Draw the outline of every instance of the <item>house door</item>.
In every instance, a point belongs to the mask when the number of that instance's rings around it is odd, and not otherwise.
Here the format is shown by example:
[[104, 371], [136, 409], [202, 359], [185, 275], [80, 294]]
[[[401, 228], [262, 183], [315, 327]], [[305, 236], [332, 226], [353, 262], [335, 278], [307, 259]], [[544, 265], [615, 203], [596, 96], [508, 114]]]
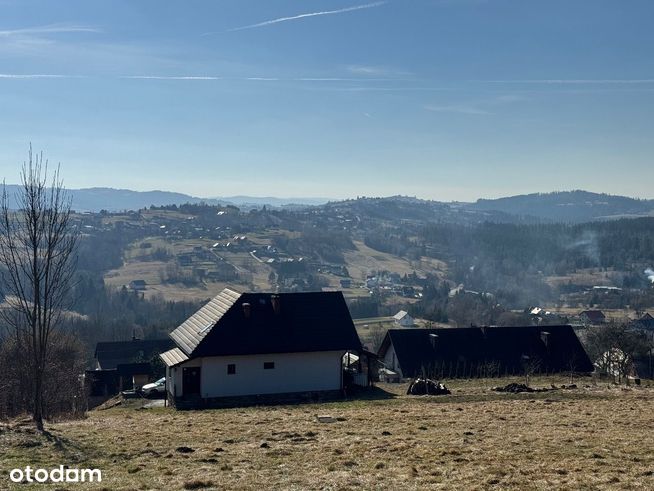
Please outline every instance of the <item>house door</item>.
[[201, 367], [183, 367], [183, 396], [200, 395], [201, 391], [200, 387], [201, 373]]

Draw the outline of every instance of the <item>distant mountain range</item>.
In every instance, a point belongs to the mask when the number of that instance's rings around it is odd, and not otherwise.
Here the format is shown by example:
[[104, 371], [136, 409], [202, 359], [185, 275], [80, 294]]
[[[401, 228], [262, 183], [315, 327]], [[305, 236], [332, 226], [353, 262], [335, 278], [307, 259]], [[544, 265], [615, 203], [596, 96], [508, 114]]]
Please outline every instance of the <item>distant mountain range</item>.
[[267, 197], [235, 196], [228, 197], [218, 197], [213, 199], [223, 202], [228, 202], [238, 206], [255, 207], [262, 207], [263, 205], [277, 207], [284, 207], [296, 205], [315, 206], [327, 203], [327, 202], [332, 201], [328, 198], [289, 198]]
[[[328, 198], [284, 198], [239, 196], [208, 198], [202, 198], [180, 193], [165, 191], [136, 191], [120, 189], [96, 187], [98, 188], [73, 189], [68, 190], [72, 197], [74, 209], [79, 212], [96, 212], [103, 210], [112, 212], [143, 209], [152, 206], [167, 206], [172, 205], [205, 203], [209, 205], [232, 205], [247, 209], [259, 208], [265, 205], [276, 207], [285, 207], [319, 205], [328, 202]], [[10, 206], [15, 209], [17, 205], [13, 198], [18, 190], [18, 185], [7, 185], [6, 189], [10, 199]]]
[[[531, 194], [493, 199], [480, 199], [473, 203], [432, 201], [409, 197], [365, 198], [341, 201], [331, 201], [327, 198], [290, 198], [238, 196], [203, 198], [167, 191], [137, 191], [108, 188], [69, 189], [72, 196], [74, 209], [79, 212], [106, 210], [112, 212], [141, 209], [156, 206], [205, 203], [209, 205], [233, 205], [243, 209], [261, 208], [265, 205], [269, 207], [293, 209], [311, 206], [321, 206], [335, 208], [348, 208], [362, 215], [389, 219], [465, 221], [524, 222], [580, 222], [628, 217], [654, 216], [654, 200], [645, 200], [577, 190], [573, 191]], [[11, 207], [18, 207], [13, 198], [18, 190], [17, 185], [6, 185]]]

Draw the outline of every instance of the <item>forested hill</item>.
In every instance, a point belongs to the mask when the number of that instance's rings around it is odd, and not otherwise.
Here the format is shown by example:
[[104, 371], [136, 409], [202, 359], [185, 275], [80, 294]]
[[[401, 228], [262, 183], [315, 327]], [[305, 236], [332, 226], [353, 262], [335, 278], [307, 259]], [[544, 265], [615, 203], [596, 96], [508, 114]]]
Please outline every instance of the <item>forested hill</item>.
[[575, 191], [531, 194], [493, 199], [480, 199], [475, 203], [469, 206], [470, 210], [503, 212], [510, 215], [534, 217], [555, 222], [579, 222], [610, 218], [654, 215], [654, 200], [642, 200], [626, 197], [577, 190]]
[[360, 219], [369, 218], [395, 221], [434, 222], [469, 224], [488, 222], [499, 223], [579, 223], [600, 220], [654, 216], [654, 200], [641, 200], [627, 197], [593, 193], [585, 191], [570, 191], [516, 196], [493, 199], [480, 199], [474, 203], [429, 201], [411, 197], [397, 196], [378, 198], [363, 197], [352, 200], [329, 203], [320, 208], [326, 211], [354, 215]]

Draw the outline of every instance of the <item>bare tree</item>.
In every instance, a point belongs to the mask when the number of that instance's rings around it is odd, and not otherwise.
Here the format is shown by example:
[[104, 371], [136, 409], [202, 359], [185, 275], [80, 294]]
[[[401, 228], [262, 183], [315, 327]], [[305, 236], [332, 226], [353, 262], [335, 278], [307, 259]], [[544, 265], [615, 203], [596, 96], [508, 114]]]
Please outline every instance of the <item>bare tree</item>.
[[601, 326], [594, 326], [587, 328], [585, 335], [585, 345], [589, 355], [594, 361], [597, 368], [616, 377], [619, 383], [633, 371], [633, 360], [639, 356], [644, 356], [647, 352], [647, 337], [645, 332], [631, 328], [626, 321], [622, 322], [611, 321]]
[[523, 354], [522, 357], [521, 362], [523, 370], [523, 374], [525, 379], [525, 385], [529, 386], [532, 376], [540, 371], [541, 365], [541, 360], [536, 356], [531, 356]]
[[21, 174], [21, 184], [15, 196], [16, 210], [12, 210], [4, 182], [0, 210], [0, 262], [4, 267], [0, 279], [0, 287], [7, 298], [8, 308], [0, 309], [0, 314], [9, 331], [9, 335], [26, 356], [27, 374], [31, 391], [30, 398], [32, 416], [38, 430], [43, 431], [44, 387], [44, 374], [49, 362], [54, 333], [62, 321], [62, 314], [66, 308], [75, 270], [78, 235], [71, 225], [71, 199], [64, 187], [57, 168], [48, 187], [48, 161], [44, 163], [42, 154], [34, 155], [30, 146], [28, 162], [24, 163]]
[[386, 334], [386, 329], [385, 331], [381, 322], [370, 327], [370, 333], [369, 338], [371, 346], [370, 347], [371, 351], [376, 352], [380, 349], [381, 346]]

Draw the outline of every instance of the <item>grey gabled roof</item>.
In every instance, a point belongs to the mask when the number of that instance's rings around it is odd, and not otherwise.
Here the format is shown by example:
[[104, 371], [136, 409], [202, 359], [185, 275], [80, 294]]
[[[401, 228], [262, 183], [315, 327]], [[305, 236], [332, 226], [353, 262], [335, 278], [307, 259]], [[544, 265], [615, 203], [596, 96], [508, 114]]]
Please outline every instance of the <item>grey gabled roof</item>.
[[241, 297], [242, 293], [226, 288], [222, 292], [215, 297], [171, 333], [170, 336], [176, 344], [179, 349], [186, 355], [190, 355], [221, 318], [236, 302]]
[[174, 348], [165, 352], [160, 355], [161, 358], [168, 367], [175, 366], [187, 360], [188, 360], [188, 356], [178, 348]]

